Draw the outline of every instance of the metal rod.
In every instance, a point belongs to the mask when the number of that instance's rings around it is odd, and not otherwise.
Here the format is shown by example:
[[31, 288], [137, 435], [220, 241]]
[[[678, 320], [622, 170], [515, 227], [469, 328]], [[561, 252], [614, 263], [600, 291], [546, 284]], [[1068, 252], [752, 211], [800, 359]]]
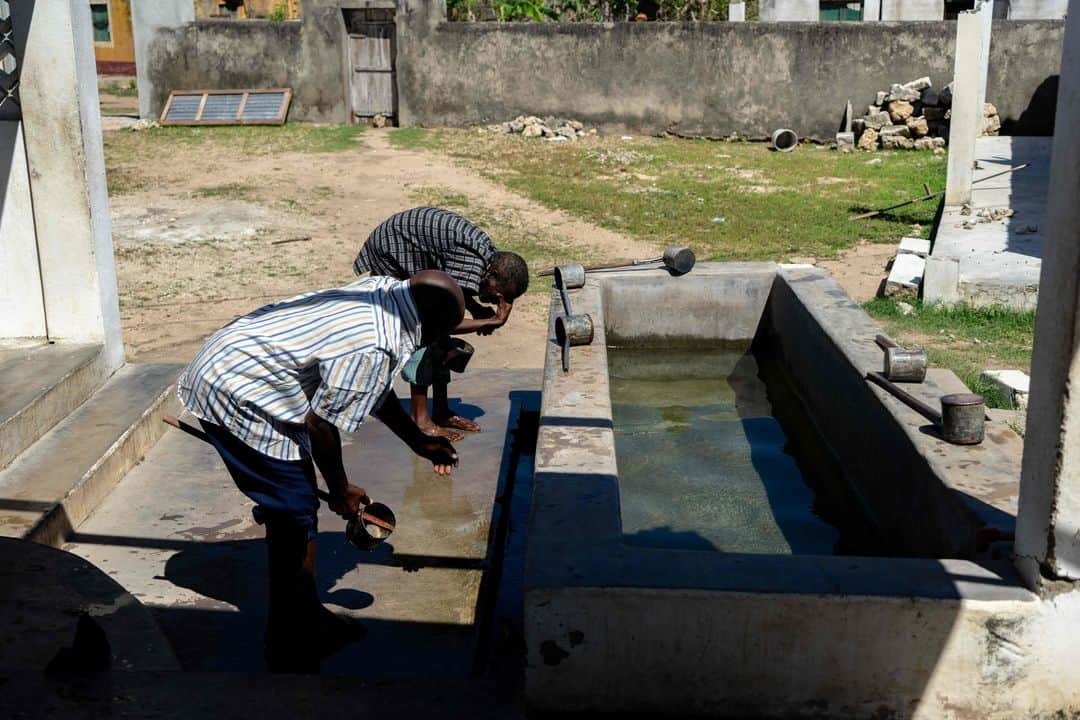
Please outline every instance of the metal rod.
[[[209, 435], [203, 431], [170, 415], [165, 415], [162, 419], [163, 422], [207, 443], [213, 444]], [[395, 525], [387, 522], [375, 516], [365, 512], [360, 515], [364, 521], [392, 532], [396, 529]], [[329, 503], [331, 501], [331, 497], [329, 493], [317, 487], [316, 492], [319, 498]]]
[[[905, 201], [895, 205], [854, 216], [849, 219], [854, 220], [870, 218], [895, 209], [911, 204], [931, 199], [937, 196], [944, 194], [944, 190], [933, 192], [929, 192], [928, 186], [924, 183], [924, 189], [928, 190], [925, 195]], [[1026, 168], [1029, 163], [1024, 163], [973, 181], [971, 182], [974, 184], [988, 180]]]
[[569, 372], [570, 366], [570, 342], [569, 337], [566, 337], [562, 345], [562, 366], [564, 372]]
[[[586, 272], [601, 270], [605, 270], [627, 268], [639, 265], [661, 262], [664, 260], [663, 256], [653, 258], [641, 259], [629, 261], [588, 266], [584, 268]], [[536, 276], [540, 277], [551, 276], [554, 272], [554, 268], [539, 271]]]
[[896, 343], [882, 334], [878, 334], [875, 338], [875, 341], [878, 346], [884, 350], [899, 347]]
[[866, 378], [881, 387], [919, 413], [938, 425], [942, 425], [942, 417], [940, 413], [911, 395], [886, 378], [880, 372], [868, 372]]
[[560, 293], [565, 315], [572, 315], [572, 308], [567, 289], [563, 283], [558, 283], [558, 288]]

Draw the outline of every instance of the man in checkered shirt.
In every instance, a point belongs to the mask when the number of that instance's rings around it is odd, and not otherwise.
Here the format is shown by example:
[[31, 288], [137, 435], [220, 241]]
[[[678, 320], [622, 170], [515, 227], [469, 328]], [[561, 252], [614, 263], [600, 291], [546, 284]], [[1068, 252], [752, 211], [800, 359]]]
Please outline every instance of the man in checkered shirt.
[[[461, 286], [471, 318], [465, 319], [451, 334], [458, 335], [472, 333], [488, 335], [506, 324], [514, 301], [527, 290], [529, 277], [525, 260], [515, 253], [498, 251], [487, 234], [473, 223], [461, 216], [448, 210], [430, 207], [419, 207], [395, 214], [374, 229], [361, 249], [354, 263], [355, 274], [384, 275], [404, 280], [423, 270], [439, 270], [447, 273]], [[447, 397], [448, 372], [433, 379], [429, 378], [412, 382], [411, 402], [413, 419], [423, 432], [457, 441], [463, 437], [457, 430], [480, 431], [478, 424], [451, 412]], [[433, 407], [429, 413], [427, 399], [427, 384], [422, 384], [425, 379], [433, 385]], [[447, 347], [444, 343], [424, 351], [442, 352]]]

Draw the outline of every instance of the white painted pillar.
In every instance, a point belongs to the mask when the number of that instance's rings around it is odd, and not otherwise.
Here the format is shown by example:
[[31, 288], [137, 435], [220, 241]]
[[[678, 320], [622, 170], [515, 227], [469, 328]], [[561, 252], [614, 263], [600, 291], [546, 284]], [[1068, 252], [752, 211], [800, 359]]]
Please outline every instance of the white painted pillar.
[[991, 37], [992, 39], [992, 25], [994, 10], [994, 0], [982, 0], [977, 3], [975, 9], [979, 15], [981, 23], [980, 27], [982, 35], [981, 52], [978, 65], [980, 72], [977, 86], [978, 94], [977, 106], [979, 110], [977, 135], [981, 135], [984, 123], [982, 112], [983, 105], [986, 101], [986, 92], [988, 77]]
[[960, 205], [970, 201], [975, 155], [975, 140], [982, 127], [982, 100], [985, 96], [986, 63], [983, 59], [988, 58], [989, 24], [984, 15], [992, 12], [990, 1], [980, 2], [973, 11], [960, 12], [957, 21], [957, 35], [955, 53], [945, 204]]
[[[194, 3], [190, 0], [131, 0], [131, 18], [136, 61], [136, 78], [138, 90], [139, 114], [141, 118], [150, 118], [153, 87], [150, 58], [150, 47], [156, 30], [163, 27], [178, 27], [188, 22], [194, 21]], [[175, 88], [166, 88], [167, 91]]]
[[0, 122], [0, 237], [0, 338], [43, 338], [47, 336], [43, 298], [25, 147], [21, 122], [17, 120]]
[[115, 368], [124, 362], [106, 183], [97, 82], [89, 4], [83, 0], [39, 0], [34, 3], [12, 3], [15, 20], [28, 30], [20, 86], [23, 126], [32, 197], [46, 321], [50, 339], [58, 341], [104, 343], [107, 366]]
[[862, 17], [862, 21], [877, 21], [881, 20], [881, 0], [864, 0], [863, 4]]
[[1057, 103], [1055, 133], [1045, 220], [1045, 229], [1024, 454], [1015, 549], [1018, 568], [1030, 587], [1038, 587], [1046, 578], [1080, 579], [1080, 201], [1080, 126], [1074, 121], [1080, 111], [1080, 2], [1073, 0], [1073, 10], [1067, 19]]
[[731, 2], [728, 7], [728, 22], [741, 22], [745, 21], [745, 2]]

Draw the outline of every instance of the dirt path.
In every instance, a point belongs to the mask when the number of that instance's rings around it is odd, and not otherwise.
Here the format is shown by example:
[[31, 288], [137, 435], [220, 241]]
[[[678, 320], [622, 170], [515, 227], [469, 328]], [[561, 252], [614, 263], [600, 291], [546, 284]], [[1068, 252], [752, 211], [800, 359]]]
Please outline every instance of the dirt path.
[[[139, 164], [137, 188], [111, 197], [114, 240], [116, 245], [124, 336], [129, 360], [187, 362], [208, 334], [233, 318], [267, 302], [312, 289], [342, 284], [352, 279], [351, 260], [372, 228], [391, 214], [417, 204], [425, 189], [441, 188], [467, 196], [470, 206], [499, 213], [503, 226], [555, 238], [572, 250], [575, 245], [612, 259], [651, 255], [653, 247], [555, 211], [546, 209], [440, 156], [391, 147], [384, 131], [365, 133], [363, 148], [320, 155], [295, 154], [248, 157], [221, 147], [195, 154], [178, 147], [174, 156]], [[471, 339], [478, 348], [476, 367], [541, 367], [543, 360], [548, 297], [532, 292], [521, 299], [506, 329], [489, 337]]]

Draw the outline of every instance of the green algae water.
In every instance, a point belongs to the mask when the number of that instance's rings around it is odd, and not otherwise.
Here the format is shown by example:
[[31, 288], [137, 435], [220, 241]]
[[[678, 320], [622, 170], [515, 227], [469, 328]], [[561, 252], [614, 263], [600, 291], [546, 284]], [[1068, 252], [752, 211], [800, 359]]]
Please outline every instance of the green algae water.
[[[767, 386], [749, 343], [690, 349], [609, 348], [609, 368], [624, 541], [637, 546], [744, 553], [831, 555], [838, 552], [842, 532], [824, 518], [831, 513], [807, 482], [795, 457], [787, 449], [793, 446], [774, 414], [769, 394], [774, 379]], [[772, 397], [787, 398], [783, 388], [773, 388]]]

